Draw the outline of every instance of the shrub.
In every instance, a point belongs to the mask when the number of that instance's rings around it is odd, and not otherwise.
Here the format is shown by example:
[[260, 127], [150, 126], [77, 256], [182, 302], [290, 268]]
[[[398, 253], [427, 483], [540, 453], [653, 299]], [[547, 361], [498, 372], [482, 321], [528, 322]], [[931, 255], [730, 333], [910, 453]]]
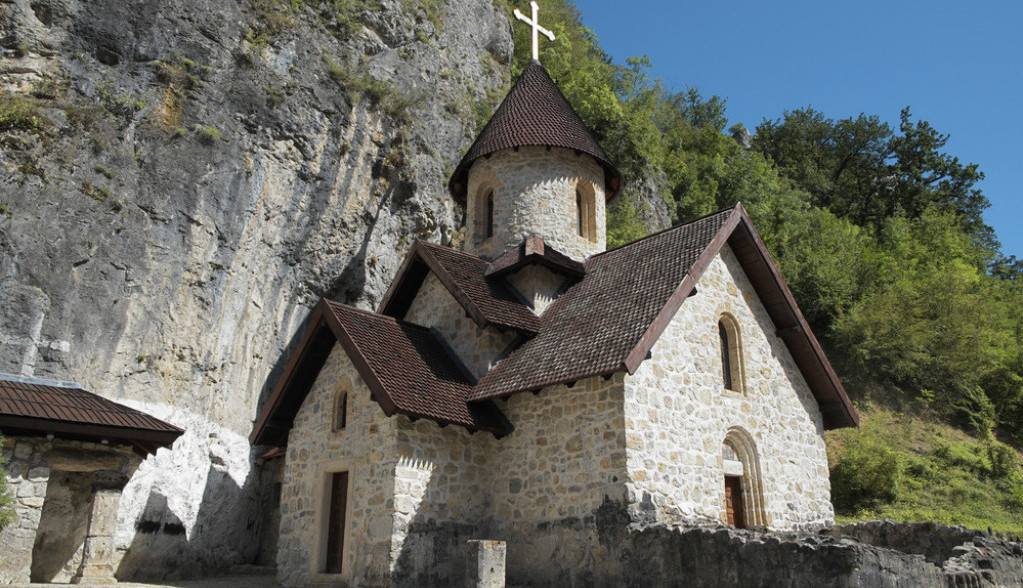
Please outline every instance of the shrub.
[[[15, 516], [13, 508], [13, 499], [10, 495], [7, 485], [6, 461], [0, 453], [0, 530], [2, 530], [14, 520]], [[0, 435], [0, 447], [4, 446], [4, 439]]]
[[902, 475], [902, 465], [897, 453], [889, 447], [875, 440], [865, 437], [859, 437], [844, 453], [841, 458], [831, 469], [832, 494], [836, 510], [843, 513], [852, 513], [884, 503], [894, 502], [898, 497], [900, 479]]
[[991, 442], [986, 446], [989, 470], [991, 477], [997, 479], [1009, 479], [1014, 473], [1017, 466], [1017, 460], [1015, 451], [1010, 447], [1004, 444], [996, 442]]
[[48, 119], [43, 115], [41, 109], [32, 101], [12, 95], [0, 93], [0, 132], [17, 131], [42, 131], [49, 123]]

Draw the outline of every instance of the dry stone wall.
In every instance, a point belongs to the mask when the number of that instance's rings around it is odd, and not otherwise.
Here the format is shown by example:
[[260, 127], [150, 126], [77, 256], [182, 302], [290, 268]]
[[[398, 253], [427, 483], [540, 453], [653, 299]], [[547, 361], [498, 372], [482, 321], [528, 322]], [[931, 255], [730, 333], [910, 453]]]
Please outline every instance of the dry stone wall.
[[[625, 379], [625, 422], [631, 504], [652, 503], [659, 521], [699, 524], [724, 520], [724, 468], [721, 446], [729, 432], [747, 437], [756, 454], [747, 465], [747, 476], [760, 477], [750, 485], [762, 493], [760, 523], [779, 529], [822, 526], [833, 520], [823, 427], [818, 406], [730, 248], [726, 245], [700, 278], [696, 294], [687, 299], [635, 374]], [[737, 392], [724, 389], [718, 323], [723, 313], [731, 317], [737, 326], [741, 373]]]
[[[476, 216], [485, 212], [477, 201], [490, 190], [494, 191], [493, 237], [488, 238], [478, 234], [470, 234], [466, 240], [466, 250], [493, 259], [522, 242], [527, 236], [538, 235], [561, 252], [577, 260], [583, 260], [606, 249], [604, 174], [602, 168], [592, 157], [566, 149], [528, 146], [515, 150], [507, 149], [477, 160], [470, 169], [468, 185], [469, 204], [467, 208], [466, 227], [478, 227]], [[592, 241], [578, 235], [576, 186], [585, 183], [585, 190], [592, 191], [594, 202], [595, 237]]]

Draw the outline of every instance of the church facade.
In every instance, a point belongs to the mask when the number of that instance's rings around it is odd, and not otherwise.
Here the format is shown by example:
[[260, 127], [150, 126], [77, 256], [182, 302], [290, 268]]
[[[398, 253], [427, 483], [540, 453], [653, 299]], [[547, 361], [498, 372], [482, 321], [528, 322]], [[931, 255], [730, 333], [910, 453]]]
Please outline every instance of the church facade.
[[419, 241], [413, 246], [376, 313], [325, 300], [316, 307], [250, 437], [253, 445], [284, 446], [276, 565], [283, 585], [450, 586], [463, 583], [466, 540], [487, 539], [506, 541], [508, 582], [536, 586], [606, 585], [614, 535], [635, 524], [712, 525], [774, 529], [816, 528], [833, 522], [824, 430], [859, 423], [854, 409], [741, 204], [605, 252], [605, 208], [621, 188], [619, 173], [544, 70], [537, 62], [528, 66], [454, 172], [448, 189], [466, 208], [466, 240], [462, 250]]

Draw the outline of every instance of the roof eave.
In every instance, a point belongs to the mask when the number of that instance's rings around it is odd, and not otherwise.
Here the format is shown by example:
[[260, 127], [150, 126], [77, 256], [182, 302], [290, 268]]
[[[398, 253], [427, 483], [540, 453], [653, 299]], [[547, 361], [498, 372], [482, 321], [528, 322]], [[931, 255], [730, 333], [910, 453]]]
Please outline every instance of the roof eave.
[[144, 449], [147, 454], [152, 454], [159, 448], [170, 448], [177, 439], [184, 433], [183, 429], [167, 424], [175, 430], [158, 431], [131, 427], [122, 427], [100, 424], [64, 421], [14, 415], [0, 415], [0, 430], [9, 435], [46, 435], [51, 434], [55, 436], [101, 443], [105, 441], [125, 444]]

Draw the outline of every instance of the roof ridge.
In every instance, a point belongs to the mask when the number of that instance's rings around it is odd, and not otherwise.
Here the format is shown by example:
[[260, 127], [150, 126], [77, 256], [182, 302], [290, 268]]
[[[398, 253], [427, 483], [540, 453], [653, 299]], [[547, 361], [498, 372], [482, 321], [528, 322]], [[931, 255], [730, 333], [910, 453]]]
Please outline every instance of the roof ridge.
[[723, 208], [707, 214], [679, 225], [668, 227], [635, 240], [596, 254], [587, 259], [587, 263], [591, 260], [650, 239], [657, 237], [663, 234], [684, 229], [696, 223], [724, 213], [734, 211], [741, 206], [741, 202], [739, 202], [729, 207]]
[[341, 307], [346, 310], [357, 312], [367, 316], [371, 318], [387, 320], [395, 323], [399, 325], [405, 325], [429, 331], [431, 329], [422, 325], [396, 318], [392, 316], [369, 310], [362, 309], [349, 304], [327, 299], [323, 299], [329, 304], [336, 307]]
[[56, 380], [52, 380], [19, 375], [0, 372], [0, 382], [4, 381], [63, 388], [75, 388], [85, 390], [85, 388], [82, 384], [72, 381]]

